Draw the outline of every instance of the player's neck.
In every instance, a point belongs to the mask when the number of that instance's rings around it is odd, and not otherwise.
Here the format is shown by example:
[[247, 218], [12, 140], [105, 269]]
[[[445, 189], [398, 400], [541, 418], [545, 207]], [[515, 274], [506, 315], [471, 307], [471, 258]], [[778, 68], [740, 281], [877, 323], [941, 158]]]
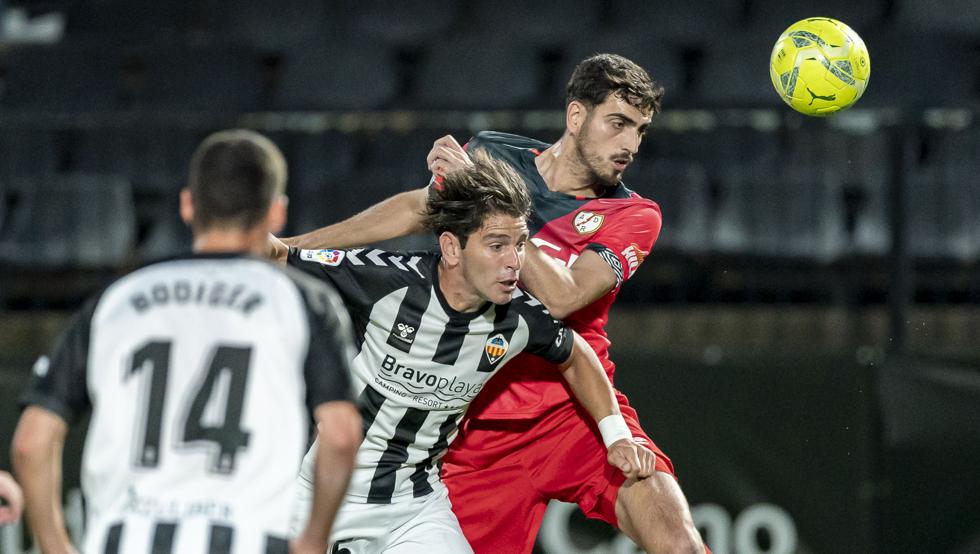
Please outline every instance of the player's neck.
[[441, 292], [446, 301], [453, 310], [462, 313], [472, 312], [477, 310], [485, 304], [486, 300], [478, 295], [469, 284], [463, 274], [461, 266], [450, 266], [445, 259], [441, 258], [438, 265], [438, 285]]
[[539, 173], [545, 182], [549, 190], [579, 197], [598, 197], [604, 191], [604, 185], [595, 181], [587, 167], [583, 164], [575, 150], [574, 138], [566, 133], [560, 140], [556, 142], [538, 156], [535, 161]]
[[259, 230], [244, 231], [237, 229], [211, 229], [206, 231], [195, 233], [192, 247], [193, 252], [202, 254], [215, 253], [231, 253], [235, 252], [260, 256], [264, 254], [266, 232]]

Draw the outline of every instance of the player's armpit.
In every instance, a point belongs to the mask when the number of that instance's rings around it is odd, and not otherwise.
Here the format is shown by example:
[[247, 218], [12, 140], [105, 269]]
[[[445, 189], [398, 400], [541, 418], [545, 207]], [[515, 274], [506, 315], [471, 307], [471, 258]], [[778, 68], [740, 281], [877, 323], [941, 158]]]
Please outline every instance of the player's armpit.
[[563, 319], [600, 298], [618, 285], [619, 278], [608, 262], [593, 250], [584, 250], [570, 268], [565, 266], [549, 256], [535, 246], [529, 244], [526, 249], [525, 262], [520, 274], [522, 283], [535, 297], [539, 299], [556, 319]]
[[281, 239], [286, 245], [302, 249], [349, 248], [383, 241], [423, 231], [422, 217], [428, 192], [426, 187], [400, 193], [370, 207], [346, 220], [298, 236]]

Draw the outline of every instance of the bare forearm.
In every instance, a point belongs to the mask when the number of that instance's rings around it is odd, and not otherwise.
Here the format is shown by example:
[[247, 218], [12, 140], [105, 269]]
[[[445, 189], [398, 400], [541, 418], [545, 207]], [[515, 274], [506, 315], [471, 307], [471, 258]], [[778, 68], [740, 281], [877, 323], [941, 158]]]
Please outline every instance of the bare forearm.
[[309, 539], [318, 543], [328, 543], [329, 534], [338, 511], [343, 501], [349, 482], [353, 465], [353, 458], [321, 445], [317, 452], [317, 459], [315, 469], [313, 502], [310, 514], [310, 523], [305, 532]]
[[24, 493], [27, 518], [42, 552], [51, 553], [74, 552], [64, 524], [64, 517], [61, 505], [61, 489], [62, 475], [61, 468], [63, 437], [60, 433], [53, 436], [29, 425], [25, 426], [22, 421], [15, 436], [12, 451], [13, 466]]
[[592, 303], [615, 286], [615, 277], [607, 265], [600, 260], [596, 263], [598, 256], [593, 252], [585, 250], [572, 267], [568, 267], [546, 254], [542, 248], [529, 244], [526, 249], [525, 262], [520, 274], [522, 283], [535, 297], [539, 299], [556, 319], [562, 319]]
[[427, 190], [423, 188], [398, 194], [379, 203], [341, 222], [318, 229], [314, 231], [293, 237], [282, 239], [289, 246], [307, 249], [332, 248], [348, 248], [408, 235], [422, 231], [421, 214], [424, 209]]
[[574, 395], [579, 402], [589, 413], [596, 422], [607, 416], [620, 413], [619, 406], [612, 386], [595, 353], [585, 340], [576, 334], [574, 347], [570, 363], [563, 367], [563, 377], [568, 383]]
[[301, 538], [307, 544], [326, 545], [335, 517], [344, 499], [354, 465], [356, 454], [362, 440], [361, 419], [356, 407], [350, 402], [331, 402], [317, 409], [318, 432], [313, 481], [313, 499], [309, 519]]

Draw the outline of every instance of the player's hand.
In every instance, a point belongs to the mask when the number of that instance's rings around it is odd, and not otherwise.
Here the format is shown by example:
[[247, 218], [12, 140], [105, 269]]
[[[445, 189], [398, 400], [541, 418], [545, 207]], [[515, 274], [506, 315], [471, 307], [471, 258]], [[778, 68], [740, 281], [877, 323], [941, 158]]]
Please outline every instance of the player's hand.
[[451, 135], [447, 135], [435, 141], [427, 157], [427, 167], [434, 174], [442, 177], [451, 172], [472, 165], [472, 161], [466, 152]]
[[10, 474], [4, 471], [0, 471], [0, 507], [0, 525], [10, 524], [19, 520], [22, 512], [24, 502], [22, 491]]
[[622, 471], [627, 479], [643, 479], [651, 476], [655, 470], [656, 456], [654, 452], [630, 439], [623, 438], [609, 446], [607, 457], [608, 462]]
[[329, 544], [316, 541], [310, 539], [303, 534], [292, 540], [289, 541], [289, 550], [290, 554], [325, 554], [329, 548]]

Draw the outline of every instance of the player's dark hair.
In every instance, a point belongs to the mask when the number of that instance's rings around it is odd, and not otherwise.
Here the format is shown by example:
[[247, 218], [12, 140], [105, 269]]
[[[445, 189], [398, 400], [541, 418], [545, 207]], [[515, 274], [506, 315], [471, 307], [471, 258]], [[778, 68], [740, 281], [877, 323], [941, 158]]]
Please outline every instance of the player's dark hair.
[[440, 186], [434, 186], [429, 194], [423, 214], [423, 225], [438, 236], [447, 231], [453, 234], [460, 240], [461, 246], [465, 248], [468, 236], [480, 229], [487, 218], [494, 215], [505, 215], [524, 218], [529, 215], [531, 203], [530, 195], [522, 178], [506, 163], [492, 158], [483, 151], [477, 150], [470, 153], [473, 165], [454, 171], [446, 175]]
[[286, 179], [286, 164], [282, 153], [269, 139], [254, 131], [237, 129], [217, 132], [207, 137], [193, 154], [190, 167], [189, 187], [194, 204], [194, 229], [199, 231], [215, 227], [252, 228], [264, 217], [273, 199], [284, 192]]
[[661, 113], [661, 101], [664, 94], [664, 88], [652, 80], [647, 71], [635, 63], [621, 56], [613, 54], [596, 54], [581, 61], [574, 70], [567, 85], [567, 103], [574, 101], [582, 102], [590, 109], [604, 102], [610, 93], [618, 95], [635, 107], [652, 115]]

